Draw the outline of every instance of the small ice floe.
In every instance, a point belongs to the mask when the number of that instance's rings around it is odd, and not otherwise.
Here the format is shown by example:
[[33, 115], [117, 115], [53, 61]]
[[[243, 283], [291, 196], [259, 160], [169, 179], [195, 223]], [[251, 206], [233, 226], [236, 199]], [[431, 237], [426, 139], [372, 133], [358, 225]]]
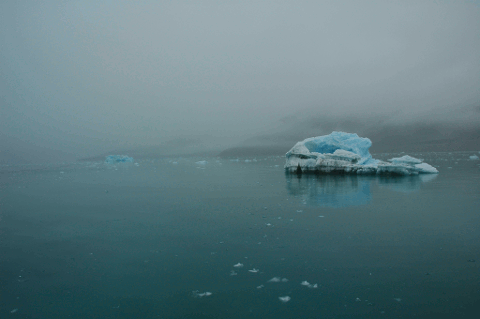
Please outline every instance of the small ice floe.
[[242, 263], [238, 263], [234, 265], [233, 266], [233, 267], [238, 268], [240, 268], [244, 266]]
[[267, 282], [269, 282], [273, 283], [284, 282], [288, 282], [288, 279], [286, 278], [274, 277]]
[[288, 282], [288, 279], [286, 278], [282, 278], [282, 280], [280, 281], [284, 282]]
[[18, 310], [18, 308], [16, 308], [12, 310], [11, 309], [10, 313], [16, 313]]
[[195, 162], [195, 164], [200, 165], [206, 165], [208, 162], [204, 160], [203, 161], [199, 161]]
[[479, 160], [479, 157], [475, 155], [473, 155], [468, 158], [471, 160]]
[[247, 270], [252, 273], [256, 273], [259, 272], [259, 269], [254, 268], [250, 270]]
[[268, 223], [266, 223], [266, 226], [272, 226], [272, 224]]
[[311, 284], [307, 281], [303, 281], [302, 283], [301, 281], [301, 285], [305, 286], [309, 288], [318, 288], [318, 284], [313, 284], [313, 285]]
[[361, 300], [361, 299], [357, 297], [355, 300], [356, 302], [360, 302]]
[[236, 273], [233, 269], [230, 273], [230, 276], [234, 276], [237, 275], [237, 271]]
[[292, 299], [288, 296], [283, 296], [285, 297], [279, 297], [279, 300], [284, 303], [285, 303], [291, 300]]
[[209, 296], [213, 295], [212, 294], [211, 292], [207, 292], [199, 293], [198, 289], [197, 291], [193, 291], [192, 294], [193, 292], [194, 297], [199, 298]]
[[403, 300], [400, 298], [394, 298], [395, 301], [400, 302]]
[[325, 218], [324, 217], [323, 215], [321, 215], [317, 217], [321, 218]]
[[264, 285], [261, 285], [256, 287], [258, 289], [260, 289], [264, 287]]
[[298, 210], [295, 212], [300, 213], [304, 212], [302, 211], [304, 210]]

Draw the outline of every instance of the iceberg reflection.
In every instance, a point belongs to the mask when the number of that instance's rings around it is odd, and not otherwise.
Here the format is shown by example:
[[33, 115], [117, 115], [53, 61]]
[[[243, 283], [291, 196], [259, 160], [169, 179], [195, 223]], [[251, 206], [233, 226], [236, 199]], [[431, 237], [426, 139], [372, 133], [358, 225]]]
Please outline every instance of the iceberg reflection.
[[375, 178], [370, 176], [346, 175], [311, 175], [303, 174], [299, 175], [293, 174], [286, 174], [287, 190], [290, 194], [302, 199], [307, 204], [318, 206], [333, 207], [344, 207], [367, 204], [371, 199], [370, 183]]
[[434, 180], [438, 176], [435, 174], [428, 174], [430, 175], [407, 176], [403, 176], [394, 178], [382, 177], [383, 176], [378, 177], [378, 184], [382, 187], [384, 187], [394, 191], [401, 192], [411, 192], [418, 191], [421, 187], [422, 183], [428, 182]]
[[418, 191], [423, 183], [428, 182], [436, 178], [437, 175], [422, 175], [395, 177], [391, 177], [352, 175], [328, 175], [294, 174], [286, 173], [286, 186], [288, 193], [300, 199], [306, 204], [316, 206], [339, 208], [353, 206], [364, 205], [370, 202], [372, 197], [371, 192], [372, 185], [376, 184], [382, 187], [398, 192], [409, 192]]

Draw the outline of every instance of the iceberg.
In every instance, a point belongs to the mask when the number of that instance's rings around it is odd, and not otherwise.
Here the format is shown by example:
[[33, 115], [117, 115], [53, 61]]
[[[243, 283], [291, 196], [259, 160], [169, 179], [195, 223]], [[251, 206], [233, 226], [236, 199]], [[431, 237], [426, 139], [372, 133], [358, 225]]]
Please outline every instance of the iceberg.
[[133, 158], [125, 155], [108, 155], [110, 156], [106, 156], [105, 163], [109, 164], [124, 163], [133, 163]]
[[328, 135], [308, 138], [295, 144], [286, 154], [286, 161], [285, 168], [288, 172], [299, 173], [307, 172], [318, 173], [343, 174], [377, 174], [408, 175], [427, 174], [438, 173], [437, 169], [419, 159], [407, 155], [397, 158], [392, 158], [387, 162], [374, 159], [369, 152], [372, 143], [370, 139], [361, 137], [354, 133], [337, 132], [335, 131]]

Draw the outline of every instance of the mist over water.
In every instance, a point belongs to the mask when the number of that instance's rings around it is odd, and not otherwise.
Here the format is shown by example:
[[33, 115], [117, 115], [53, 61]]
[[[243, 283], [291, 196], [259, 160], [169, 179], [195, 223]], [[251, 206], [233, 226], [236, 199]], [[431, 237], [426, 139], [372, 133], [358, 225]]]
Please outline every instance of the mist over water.
[[[383, 133], [393, 127], [400, 141], [404, 125], [434, 125], [441, 133], [444, 126], [462, 136], [461, 128], [479, 134], [479, 51], [480, 7], [477, 1], [411, 1], [359, 3], [355, 1], [318, 3], [281, 1], [256, 3], [188, 2], [160, 3], [149, 1], [134, 3], [119, 1], [84, 1], [80, 3], [65, 1], [3, 1], [0, 5], [1, 73], [0, 159], [2, 163], [67, 161], [101, 155], [114, 151], [153, 148], [161, 154], [182, 154], [209, 151], [219, 153], [226, 149], [243, 146], [266, 135], [285, 139], [290, 136], [297, 140], [331, 132], [331, 128], [360, 133]], [[180, 140], [194, 140], [198, 148], [168, 149], [165, 145]], [[472, 146], [467, 145], [456, 150], [470, 150]]]

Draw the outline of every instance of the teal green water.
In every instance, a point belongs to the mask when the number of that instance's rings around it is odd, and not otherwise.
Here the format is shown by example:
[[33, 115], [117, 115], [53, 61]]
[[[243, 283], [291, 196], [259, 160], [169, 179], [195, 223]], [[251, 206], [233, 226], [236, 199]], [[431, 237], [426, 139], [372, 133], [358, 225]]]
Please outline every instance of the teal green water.
[[[109, 166], [102, 163], [79, 163], [60, 165], [0, 167], [0, 318], [414, 318], [478, 318], [480, 304], [480, 162], [467, 159], [470, 153], [430, 153], [418, 155], [441, 170], [439, 175], [403, 178], [362, 176], [296, 176], [283, 173], [283, 158], [260, 158], [251, 162], [207, 158], [163, 159], [141, 160], [138, 165]], [[285, 282], [269, 282], [273, 277], [286, 278]], [[290, 296], [288, 303], [278, 298]], [[200, 160], [207, 160], [206, 164], [195, 164]], [[301, 285], [307, 280], [312, 286]], [[233, 267], [240, 262], [244, 267]]]

